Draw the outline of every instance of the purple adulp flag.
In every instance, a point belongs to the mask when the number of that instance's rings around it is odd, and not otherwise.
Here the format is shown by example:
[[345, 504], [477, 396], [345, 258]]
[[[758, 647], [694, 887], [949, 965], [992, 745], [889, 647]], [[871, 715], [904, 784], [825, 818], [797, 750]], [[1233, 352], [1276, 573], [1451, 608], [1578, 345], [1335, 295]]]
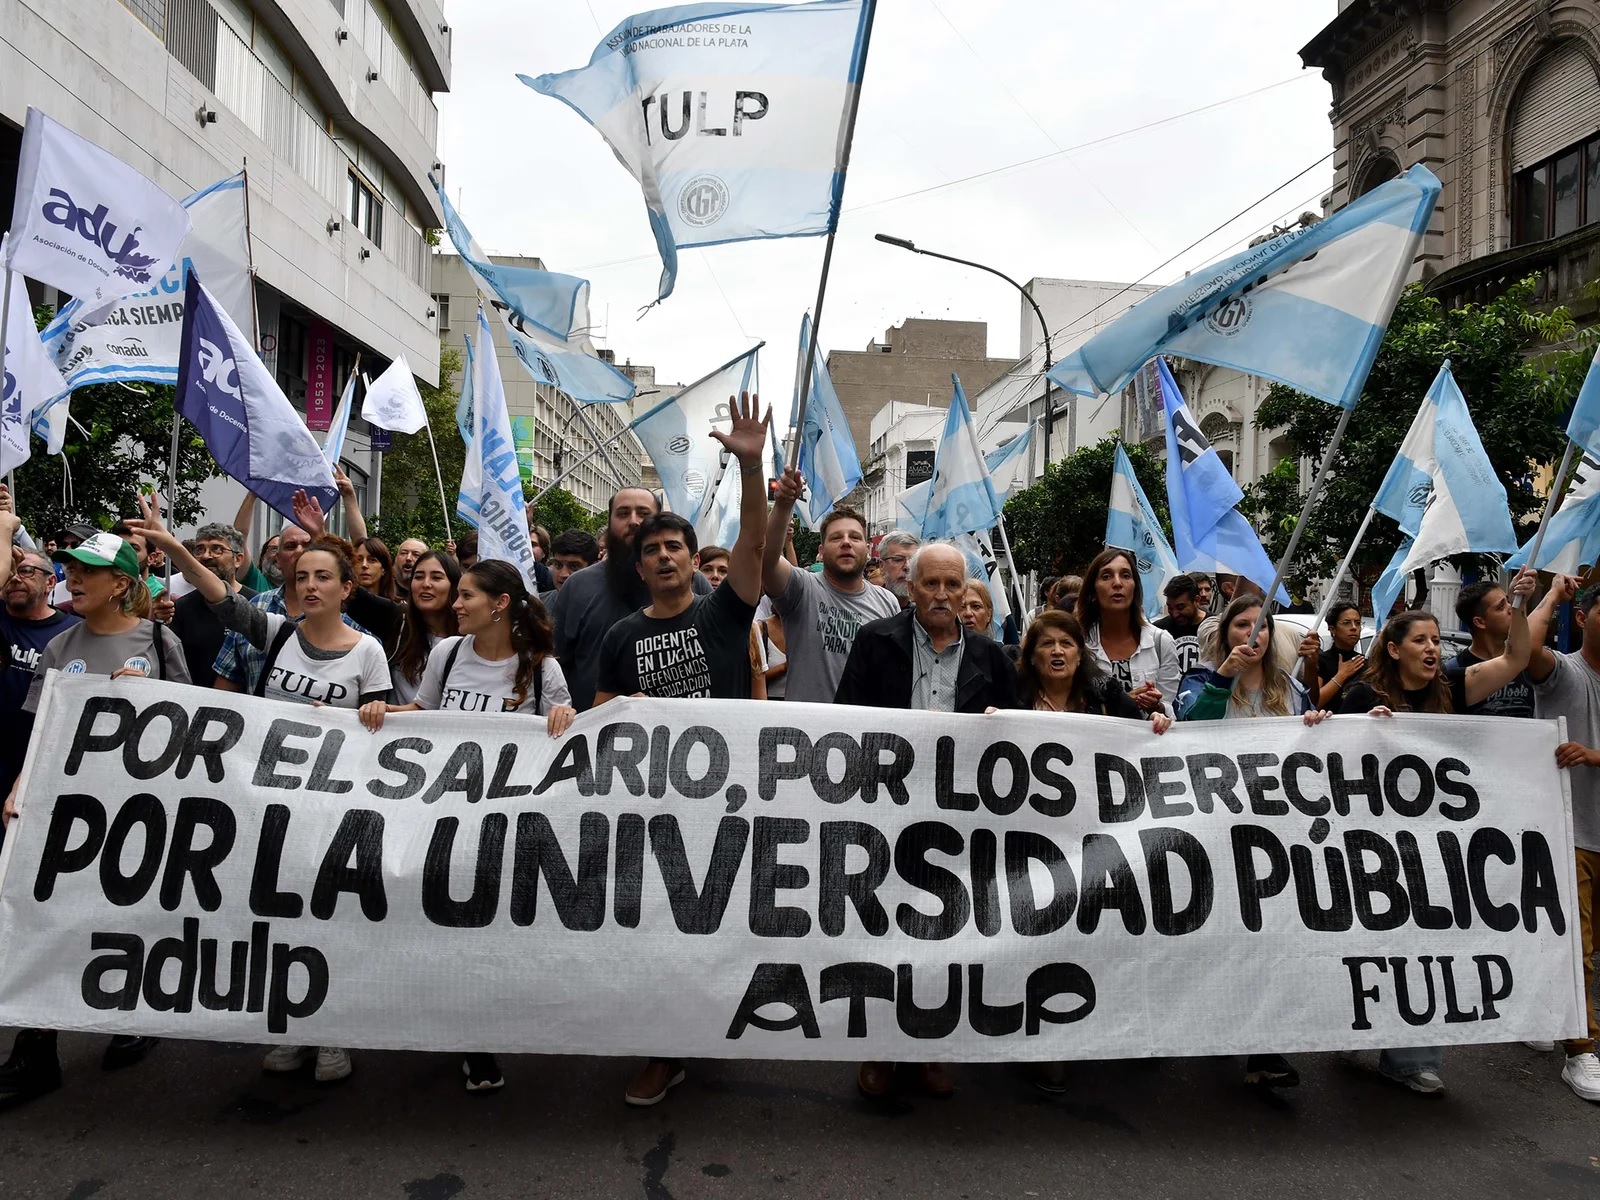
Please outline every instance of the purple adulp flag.
[[187, 277], [184, 321], [177, 387], [178, 411], [196, 427], [221, 469], [290, 521], [294, 521], [292, 495], [302, 488], [326, 510], [332, 506], [338, 495], [329, 466], [303, 421], [250, 346], [249, 340], [191, 272]]

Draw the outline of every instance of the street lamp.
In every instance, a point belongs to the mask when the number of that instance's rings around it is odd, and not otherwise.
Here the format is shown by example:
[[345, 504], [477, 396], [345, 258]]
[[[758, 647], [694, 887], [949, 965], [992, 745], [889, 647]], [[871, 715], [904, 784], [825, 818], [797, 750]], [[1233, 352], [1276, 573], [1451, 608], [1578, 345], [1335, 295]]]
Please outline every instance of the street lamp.
[[[1039, 306], [1029, 291], [1014, 279], [997, 269], [980, 263], [917, 247], [912, 241], [878, 232], [874, 238], [879, 241], [914, 253], [963, 265], [986, 272], [1002, 279], [1018, 291], [1033, 309], [1044, 336], [1045, 403], [1043, 427], [1046, 464], [1048, 463], [1053, 429], [1054, 413], [1050, 395], [1051, 385], [1048, 374], [1053, 365], [1051, 349], [1051, 335]], [[1071, 444], [1076, 431], [1069, 425], [1069, 455], [1074, 448]]]

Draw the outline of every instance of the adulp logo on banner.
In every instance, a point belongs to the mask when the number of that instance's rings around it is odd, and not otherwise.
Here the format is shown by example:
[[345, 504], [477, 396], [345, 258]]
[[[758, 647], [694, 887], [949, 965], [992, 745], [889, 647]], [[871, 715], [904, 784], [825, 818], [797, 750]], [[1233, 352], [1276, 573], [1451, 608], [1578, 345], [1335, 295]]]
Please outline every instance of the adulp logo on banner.
[[620, 701], [585, 715], [557, 742], [534, 720], [406, 713], [370, 736], [349, 712], [294, 710], [245, 696], [51, 674], [22, 785], [22, 814], [0, 858], [0, 1024], [224, 1039], [399, 1048], [818, 1059], [1033, 1060], [1499, 1042], [1580, 1035], [1584, 1027], [1569, 806], [1554, 761], [1558, 724], [1463, 717], [1338, 718], [1310, 731], [1292, 720], [1178, 727], [1159, 740], [1133, 721], [1026, 713], [979, 717], [729, 702]]

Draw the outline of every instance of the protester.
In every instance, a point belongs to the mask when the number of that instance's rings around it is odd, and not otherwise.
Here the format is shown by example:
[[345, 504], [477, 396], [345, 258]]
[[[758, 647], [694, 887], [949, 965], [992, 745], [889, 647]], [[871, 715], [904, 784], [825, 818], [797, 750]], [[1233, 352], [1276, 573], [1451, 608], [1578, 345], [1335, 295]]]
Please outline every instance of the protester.
[[427, 550], [412, 564], [411, 585], [407, 593], [407, 616], [400, 646], [390, 658], [392, 686], [389, 699], [396, 705], [410, 704], [416, 697], [431, 651], [441, 640], [459, 633], [454, 605], [462, 569], [447, 552]]
[[[191, 680], [198, 686], [210, 688], [215, 680], [214, 665], [223, 645], [227, 631], [201, 593], [192, 589], [176, 601], [172, 629], [182, 645]], [[232, 591], [250, 599], [256, 594], [237, 582], [237, 573], [245, 559], [243, 537], [234, 526], [209, 522], [197, 530], [190, 553]]]
[[579, 529], [568, 529], [555, 537], [551, 544], [551, 556], [549, 562], [553, 589], [559, 591], [571, 575], [599, 560], [599, 544], [594, 535]]
[[[1461, 673], [1451, 673], [1444, 668], [1438, 622], [1429, 612], [1405, 611], [1388, 620], [1376, 638], [1362, 679], [1347, 686], [1339, 712], [1388, 716], [1395, 712], [1466, 713], [1520, 677], [1530, 662], [1530, 625], [1520, 607], [1507, 612], [1507, 632], [1503, 651], [1494, 657], [1468, 665]], [[1385, 1077], [1421, 1094], [1441, 1094], [1446, 1087], [1439, 1073], [1445, 1058], [1444, 1047], [1411, 1047], [1382, 1050], [1375, 1068]], [[1538, 574], [1525, 568], [1512, 583], [1512, 595], [1531, 596]], [[1600, 1100], [1600, 1067], [1594, 1070], [1595, 1095], [1584, 1098]], [[1584, 1083], [1582, 1063], [1575, 1069], [1580, 1083]], [[1562, 1076], [1582, 1095], [1566, 1070]], [[1363, 1062], [1361, 1055], [1350, 1055], [1354, 1061]]]
[[468, 569], [478, 561], [478, 532], [474, 529], [470, 529], [463, 532], [457, 540], [455, 554], [464, 571]]
[[[788, 560], [782, 552], [792, 523], [793, 511], [803, 491], [804, 479], [793, 467], [778, 479], [772, 511], [767, 516], [762, 582], [774, 610], [783, 620], [788, 669], [783, 698], [793, 702], [832, 703], [858, 632], [866, 623], [899, 613], [902, 605], [891, 592], [865, 581], [864, 568], [869, 554], [865, 520], [858, 511], [840, 505], [828, 513], [821, 523], [819, 553], [822, 572], [805, 571]], [[898, 545], [884, 552], [892, 558], [898, 553]]]
[[[1017, 708], [1016, 673], [1000, 646], [983, 634], [964, 630], [957, 611], [968, 580], [965, 554], [945, 542], [919, 546], [908, 565], [906, 582], [912, 606], [899, 613], [863, 624], [856, 634], [835, 696], [835, 703], [950, 713], [982, 714], [996, 710]], [[858, 1069], [858, 1088], [869, 1100], [880, 1100], [892, 1094], [896, 1078], [895, 1063], [865, 1061]], [[954, 1084], [940, 1063], [922, 1063], [917, 1071], [923, 1091], [940, 1099], [954, 1094]]]
[[376, 595], [392, 602], [398, 599], [395, 569], [389, 550], [382, 540], [374, 537], [367, 537], [354, 543], [355, 551], [353, 561], [357, 585]]
[[1029, 625], [1043, 612], [1048, 610], [1051, 606], [1051, 592], [1059, 576], [1050, 575], [1044, 577], [1039, 581], [1036, 606], [1027, 612], [1024, 624]]
[[1195, 576], [1180, 575], [1167, 582], [1163, 589], [1166, 611], [1164, 616], [1155, 620], [1154, 626], [1172, 635], [1178, 659], [1180, 677], [1190, 671], [1198, 661], [1198, 632], [1202, 611], [1197, 598], [1198, 586]]
[[787, 636], [783, 616], [774, 609], [768, 617], [757, 619], [755, 623], [759, 668], [766, 686], [766, 698], [770, 700], [783, 700], [787, 698], [788, 671]]
[[1190, 574], [1196, 585], [1195, 604], [1201, 613], [1210, 613], [1213, 596], [1213, 583], [1210, 576], [1203, 573], [1196, 572]]
[[541, 563], [548, 563], [552, 550], [551, 536], [548, 530], [543, 526], [532, 522], [530, 509], [529, 531], [531, 551], [535, 560]]
[[[1124, 688], [1103, 671], [1089, 649], [1080, 621], [1070, 613], [1047, 609], [1039, 613], [1024, 636], [1017, 668], [1017, 690], [1021, 708], [1060, 713], [1084, 713], [1139, 720], [1146, 717]], [[1151, 727], [1158, 735], [1167, 731], [1172, 722], [1165, 713], [1150, 714]]]
[[910, 606], [908, 576], [910, 558], [921, 543], [917, 537], [903, 530], [893, 530], [880, 537], [878, 548], [879, 557], [883, 565], [885, 578], [884, 586], [896, 599], [903, 610]]
[[869, 559], [863, 576], [869, 584], [882, 587], [885, 583], [884, 567], [881, 559], [875, 557]]
[[1342, 708], [1344, 696], [1352, 680], [1358, 679], [1365, 668], [1366, 658], [1358, 652], [1362, 629], [1362, 618], [1359, 606], [1349, 602], [1337, 602], [1330, 607], [1326, 618], [1331, 640], [1331, 648], [1319, 656], [1318, 675], [1320, 681], [1318, 707], [1338, 712]]
[[1063, 612], [1076, 612], [1084, 582], [1083, 576], [1069, 574], [1055, 578], [1049, 592], [1049, 607]]
[[[740, 532], [728, 556], [728, 573], [722, 585], [703, 596], [694, 592], [696, 537], [693, 525], [677, 513], [655, 513], [644, 517], [633, 534], [633, 564], [649, 593], [649, 606], [616, 621], [605, 634], [600, 650], [594, 704], [598, 707], [621, 696], [751, 698], [750, 630], [762, 588], [762, 555], [767, 519], [763, 462], [770, 416], [760, 417], [758, 399], [744, 394], [729, 406], [732, 417], [729, 431], [711, 434], [739, 463], [741, 491]], [[680, 1059], [653, 1058], [626, 1088], [625, 1101], [634, 1106], [654, 1106], [686, 1076]], [[579, 572], [560, 595], [563, 609], [574, 597], [574, 588], [587, 572]], [[613, 500], [613, 529], [617, 505]]]
[[1094, 557], [1085, 574], [1086, 588], [1078, 598], [1077, 609], [1091, 653], [1102, 667], [1127, 689], [1142, 712], [1162, 711], [1170, 716], [1181, 676], [1173, 636], [1149, 623], [1144, 616], [1142, 585], [1135, 560], [1127, 551], [1111, 548]]
[[[593, 706], [601, 644], [612, 625], [650, 602], [651, 593], [636, 565], [632, 544], [642, 522], [658, 510], [655, 496], [645, 488], [633, 487], [619, 490], [610, 498], [605, 543], [608, 550], [602, 560], [569, 576], [565, 585], [556, 594], [552, 609], [556, 650], [579, 713]], [[697, 594], [710, 594], [711, 588], [705, 577], [696, 573], [691, 584]]]
[[[1452, 677], [1463, 676], [1475, 665], [1502, 657], [1506, 651], [1514, 616], [1510, 596], [1498, 583], [1480, 582], [1463, 588], [1456, 603], [1456, 614], [1462, 625], [1473, 636], [1469, 649], [1460, 652], [1445, 665], [1445, 672]], [[1480, 701], [1468, 704], [1462, 711], [1474, 715], [1533, 718], [1536, 708], [1534, 685], [1523, 671]]]
[[165, 582], [150, 572], [150, 549], [146, 540], [127, 519], [120, 519], [113, 523], [110, 532], [134, 546], [139, 573], [149, 598], [148, 607], [136, 614], [169, 625], [173, 614], [174, 605], [170, 596], [163, 599], [166, 589]]
[[985, 582], [975, 579], [969, 579], [963, 593], [958, 612], [960, 621], [964, 629], [992, 636], [994, 612], [993, 599]]
[[[79, 621], [70, 623], [44, 647], [22, 708], [30, 717], [37, 712], [47, 671], [70, 666], [75, 674], [108, 676], [113, 680], [130, 676], [153, 677], [179, 683], [190, 683], [180, 644], [165, 627], [136, 614], [149, 608], [149, 597], [133, 544], [111, 533], [95, 533], [76, 548], [56, 552], [56, 558], [66, 564], [68, 585]], [[0, 1098], [14, 1103], [59, 1089], [62, 1079], [55, 1031], [31, 1029], [18, 1031], [8, 1060], [0, 1066]], [[138, 1063], [158, 1042], [153, 1037], [113, 1035], [103, 1055], [102, 1068], [110, 1071]], [[7, 824], [18, 815], [17, 785], [14, 780], [7, 792], [3, 817]]]
[[719, 546], [709, 546], [700, 548], [695, 557], [695, 566], [714, 588], [720, 585], [729, 572], [729, 550]]
[[[1593, 1052], [1600, 1030], [1594, 1007], [1595, 896], [1600, 876], [1600, 610], [1600, 585], [1592, 585], [1579, 594], [1577, 579], [1558, 575], [1549, 593], [1528, 619], [1531, 654], [1527, 673], [1535, 688], [1536, 715], [1542, 719], [1565, 718], [1568, 740], [1556, 749], [1557, 766], [1569, 771], [1573, 838], [1576, 858], [1576, 921], [1580, 935], [1587, 1030], [1585, 1036], [1564, 1042], [1563, 1081], [1582, 1099], [1600, 1103], [1600, 1061]], [[1557, 654], [1545, 646], [1557, 607], [1577, 597], [1571, 613], [1581, 639], [1578, 650]], [[1482, 671], [1488, 664], [1477, 664], [1468, 671]], [[1516, 621], [1507, 642], [1516, 640]]]
[[0, 611], [0, 654], [5, 655], [0, 676], [0, 720], [6, 732], [0, 739], [0, 795], [8, 794], [20, 773], [32, 733], [33, 713], [23, 708], [47, 644], [81, 619], [53, 608], [48, 601], [56, 578], [49, 558], [38, 551], [25, 551], [10, 544], [19, 521], [11, 512], [0, 512], [0, 584], [4, 597], [4, 607]]
[[422, 555], [427, 552], [429, 548], [426, 542], [415, 537], [403, 540], [395, 550], [395, 562], [397, 591], [403, 594], [409, 587], [413, 572]]

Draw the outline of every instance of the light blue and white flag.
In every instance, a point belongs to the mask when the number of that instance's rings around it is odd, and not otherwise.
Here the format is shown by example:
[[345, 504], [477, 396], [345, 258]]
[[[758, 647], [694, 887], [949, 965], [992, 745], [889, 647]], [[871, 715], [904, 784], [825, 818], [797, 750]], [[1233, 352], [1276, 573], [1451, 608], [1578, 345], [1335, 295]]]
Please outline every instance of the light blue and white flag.
[[[632, 399], [635, 389], [632, 381], [596, 355], [589, 336], [589, 281], [572, 276], [529, 268], [502, 267], [492, 263], [471, 234], [436, 180], [436, 191], [450, 239], [477, 286], [500, 317], [514, 352], [535, 381], [551, 386], [584, 403], [614, 403]], [[480, 354], [491, 354], [494, 342], [479, 341]]]
[[999, 521], [1003, 505], [993, 486], [977, 437], [966, 395], [958, 377], [952, 374], [953, 396], [935, 456], [934, 470], [929, 482], [928, 501], [922, 524], [922, 539], [947, 539], [961, 533], [990, 529]]
[[155, 283], [110, 305], [89, 306], [76, 298], [64, 306], [41, 334], [69, 389], [103, 383], [142, 381], [173, 384], [177, 379], [180, 358], [185, 279], [192, 270], [240, 330], [255, 332], [255, 313], [250, 249], [246, 218], [246, 178], [243, 170], [192, 194], [181, 203], [192, 223], [175, 256]]
[[246, 336], [191, 272], [185, 293], [183, 347], [176, 396], [178, 411], [195, 426], [219, 467], [291, 522], [295, 520], [292, 501], [295, 492], [303, 488], [327, 511], [338, 498], [330, 467], [306, 425], [251, 346]]
[[322, 451], [325, 461], [332, 467], [337, 467], [341, 457], [351, 415], [357, 379], [356, 371], [352, 371], [344, 389], [325, 438]]
[[[1276, 567], [1262, 546], [1255, 530], [1235, 507], [1244, 494], [1201, 430], [1164, 361], [1157, 358], [1159, 383], [1165, 415], [1167, 453], [1166, 479], [1175, 555], [1181, 570], [1239, 575], [1264, 591], [1276, 575]], [[1281, 604], [1290, 601], [1286, 590], [1280, 588], [1276, 598]]]
[[464, 444], [470, 446], [473, 438], [474, 430], [474, 413], [473, 394], [475, 374], [474, 347], [470, 336], [465, 336], [465, 360], [460, 391], [455, 412], [456, 423]]
[[529, 88], [564, 101], [597, 130], [642, 189], [663, 264], [658, 299], [674, 290], [678, 249], [752, 239], [818, 235], [830, 232], [838, 220], [849, 117], [858, 91], [875, 0], [815, 0], [809, 3], [759, 3], [725, 0], [646, 11], [629, 17], [603, 38], [586, 66], [561, 73], [519, 77]]
[[1446, 360], [1435, 379], [1373, 503], [1376, 510], [1394, 518], [1407, 537], [1372, 589], [1375, 619], [1381, 624], [1398, 596], [1408, 572], [1451, 555], [1469, 553], [1509, 553], [1519, 548], [1504, 487], [1484, 450], [1464, 398]]
[[7, 269], [50, 285], [101, 308], [124, 296], [150, 288], [175, 255], [191, 228], [190, 214], [157, 184], [109, 152], [30, 106], [27, 111], [17, 172], [9, 240], [3, 263]]
[[1119, 442], [1116, 449], [1104, 545], [1127, 550], [1134, 554], [1141, 581], [1145, 615], [1153, 620], [1161, 616], [1165, 606], [1163, 590], [1167, 582], [1183, 573], [1174, 552], [1167, 542], [1155, 513], [1139, 482], [1123, 445]]
[[1001, 641], [1005, 622], [1012, 612], [1010, 601], [1005, 588], [998, 560], [995, 555], [987, 531], [960, 534], [950, 540], [966, 558], [968, 578], [984, 583], [989, 593], [993, 610], [992, 626], [983, 632], [994, 640]]
[[[20, 273], [0, 274], [0, 286], [8, 288], [7, 326], [4, 332], [5, 354], [0, 369], [0, 473], [11, 471], [27, 460], [30, 454], [29, 433], [36, 415], [61, 389], [61, 377], [44, 347], [34, 320], [25, 280]], [[4, 253], [6, 241], [0, 239], [0, 256]]]
[[1311, 227], [1281, 234], [1150, 295], [1048, 372], [1056, 385], [1085, 397], [1122, 391], [1149, 359], [1162, 355], [1187, 357], [1275, 380], [1337, 406], [1352, 408], [1361, 392], [1440, 192], [1439, 179], [1419, 164]]
[[32, 423], [34, 435], [45, 441], [47, 453], [53, 455], [62, 453], [65, 437], [70, 419], [70, 393], [43, 408], [35, 411]]
[[[730, 397], [753, 391], [752, 380], [758, 380], [758, 355], [762, 342], [637, 417], [630, 425], [656, 467], [668, 508], [699, 524], [700, 518], [718, 506], [716, 484], [721, 474], [721, 445], [710, 436], [713, 430], [728, 432], [731, 428]], [[737, 520], [738, 504], [731, 505], [732, 517]], [[705, 544], [721, 544], [713, 536]], [[732, 471], [736, 483], [739, 471]]]
[[[1027, 452], [1030, 447], [1033, 429], [1031, 425], [1024, 433], [985, 455], [984, 460], [997, 498], [1003, 506], [1020, 484], [1027, 465]], [[921, 536], [932, 483], [931, 479], [897, 492], [895, 527]]]
[[[1600, 562], [1600, 461], [1585, 453], [1571, 473], [1569, 485], [1560, 507], [1548, 524], [1536, 568], [1560, 574], [1581, 575], [1585, 569]], [[1506, 563], [1507, 569], [1518, 569], [1527, 564], [1532, 546], [1531, 537]]]
[[[476, 357], [477, 375], [474, 388], [477, 425], [473, 439], [468, 444], [456, 509], [458, 516], [478, 530], [479, 559], [502, 559], [518, 569], [530, 591], [536, 588], [533, 552], [528, 532], [522, 482], [497, 355], [485, 352]], [[493, 347], [489, 326], [481, 305], [477, 311], [476, 327], [480, 346]]]
[[[818, 353], [813, 364], [810, 399], [805, 408], [805, 428], [800, 431], [796, 466], [805, 480], [806, 494], [800, 506], [801, 514], [808, 528], [816, 532], [832, 508], [860, 483], [862, 472], [854, 437], [824, 361]], [[810, 352], [811, 322], [807, 313], [802, 318], [799, 352], [802, 360]], [[800, 378], [797, 374], [795, 386], [797, 408]]]
[[1568, 423], [1567, 436], [1587, 454], [1600, 458], [1600, 353], [1591, 362]]

